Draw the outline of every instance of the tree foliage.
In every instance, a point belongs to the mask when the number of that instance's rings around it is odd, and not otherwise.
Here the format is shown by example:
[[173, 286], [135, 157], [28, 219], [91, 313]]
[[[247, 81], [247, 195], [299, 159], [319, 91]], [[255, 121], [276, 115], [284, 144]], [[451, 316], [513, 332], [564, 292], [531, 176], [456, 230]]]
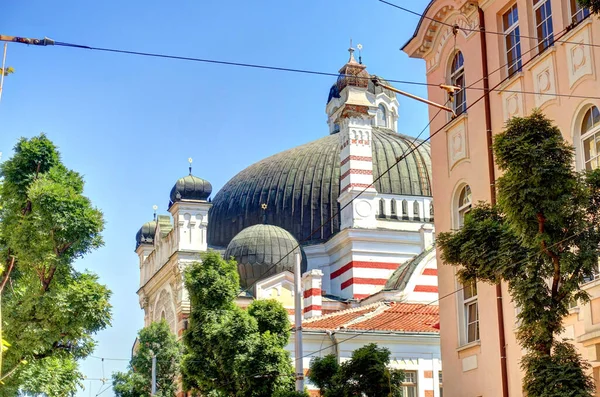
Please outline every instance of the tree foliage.
[[286, 311], [277, 301], [254, 301], [246, 311], [236, 305], [235, 300], [239, 292], [239, 279], [236, 262], [224, 260], [217, 252], [209, 252], [202, 258], [202, 262], [193, 264], [186, 270], [185, 283], [190, 296], [191, 309], [189, 321], [189, 328], [184, 337], [186, 352], [183, 362], [184, 387], [194, 389], [203, 395], [220, 396], [269, 397], [277, 393], [293, 390], [294, 379], [289, 355], [284, 348], [289, 339], [290, 325]]
[[177, 384], [182, 354], [182, 347], [166, 322], [162, 321], [153, 323], [148, 327], [141, 329], [138, 334], [138, 348], [134, 353], [127, 372], [118, 372], [113, 375], [113, 388], [117, 397], [140, 397], [149, 396], [151, 392], [152, 356], [156, 354], [157, 397], [175, 397], [177, 390]]
[[14, 156], [0, 165], [0, 175], [3, 179], [0, 185], [0, 255], [2, 266], [0, 277], [0, 296], [2, 300], [2, 337], [11, 344], [4, 354], [0, 368], [4, 378], [0, 390], [0, 396], [14, 396], [18, 390], [31, 394], [42, 393], [48, 396], [65, 396], [75, 391], [83, 378], [76, 361], [89, 355], [94, 348], [93, 334], [109, 325], [110, 319], [109, 289], [98, 283], [97, 276], [75, 270], [74, 261], [102, 245], [103, 216], [83, 194], [84, 183], [82, 177], [62, 164], [59, 153], [51, 141], [44, 134], [31, 139], [21, 139], [15, 147]]
[[464, 282], [476, 279], [487, 283], [507, 282], [512, 299], [520, 309], [517, 337], [521, 345], [527, 352], [521, 364], [525, 371], [524, 390], [528, 396], [561, 397], [567, 389], [572, 396], [592, 396], [594, 392], [592, 379], [584, 373], [589, 367], [567, 341], [559, 340], [564, 318], [568, 315], [569, 303], [577, 299], [584, 302], [590, 298], [580, 287], [586, 278], [592, 277], [598, 265], [598, 249], [600, 241], [600, 171], [577, 173], [573, 170], [573, 148], [565, 142], [559, 129], [538, 110], [528, 117], [510, 119], [505, 130], [495, 138], [494, 151], [498, 165], [503, 172], [497, 183], [498, 204], [494, 207], [481, 202], [466, 217], [463, 228], [456, 232], [440, 233], [438, 241], [444, 263], [459, 266], [458, 277]]
[[402, 397], [402, 383], [404, 379], [404, 373], [401, 369], [389, 369], [390, 351], [386, 348], [380, 348], [372, 342], [354, 351], [350, 360], [338, 365], [336, 355], [329, 355], [322, 357], [316, 357], [312, 359], [308, 379], [319, 388], [324, 397], [346, 397], [356, 396], [377, 397]]

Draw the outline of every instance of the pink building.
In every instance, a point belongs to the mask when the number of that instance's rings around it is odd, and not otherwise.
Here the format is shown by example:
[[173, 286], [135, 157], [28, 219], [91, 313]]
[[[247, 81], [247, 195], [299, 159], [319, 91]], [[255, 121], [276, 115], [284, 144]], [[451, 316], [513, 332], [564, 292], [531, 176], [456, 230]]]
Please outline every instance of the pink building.
[[[414, 33], [403, 49], [409, 56], [425, 59], [428, 83], [457, 85], [468, 89], [457, 92], [451, 105], [458, 116], [452, 120], [450, 115], [430, 107], [431, 129], [431, 153], [433, 173], [433, 197], [436, 204], [435, 230], [439, 232], [460, 228], [465, 214], [474, 202], [494, 200], [494, 180], [499, 175], [490, 155], [491, 136], [502, 130], [507, 118], [529, 114], [536, 106], [553, 119], [569, 142], [576, 147], [576, 169], [597, 168], [600, 148], [600, 124], [599, 99], [600, 87], [596, 68], [600, 63], [600, 50], [590, 45], [600, 43], [600, 23], [573, 0], [532, 0], [500, 1], [433, 0], [429, 4]], [[461, 288], [451, 266], [438, 266], [440, 315], [445, 396], [522, 396], [520, 362], [522, 352], [515, 338], [515, 310], [505, 285], [500, 288], [479, 282], [455, 293]], [[591, 280], [583, 287], [593, 296], [590, 305], [575, 305], [566, 325], [565, 336], [575, 340], [581, 352], [592, 364], [596, 383], [600, 380], [600, 280]], [[432, 85], [429, 89], [429, 100], [443, 104], [449, 99], [446, 91]], [[487, 34], [479, 33], [483, 27]]]

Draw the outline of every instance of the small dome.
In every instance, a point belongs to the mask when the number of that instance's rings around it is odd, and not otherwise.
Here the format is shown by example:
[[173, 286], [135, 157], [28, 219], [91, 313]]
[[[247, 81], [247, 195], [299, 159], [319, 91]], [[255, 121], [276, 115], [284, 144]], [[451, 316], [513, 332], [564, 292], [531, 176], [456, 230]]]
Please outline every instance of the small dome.
[[[241, 285], [244, 289], [259, 280], [286, 271], [294, 272], [294, 268], [298, 242], [289, 232], [277, 226], [258, 224], [244, 229], [233, 238], [227, 247], [224, 257], [228, 259], [233, 257], [238, 264], [238, 270]], [[307, 270], [306, 260], [303, 254], [301, 268], [303, 273]]]
[[143, 224], [139, 230], [136, 235], [136, 249], [142, 244], [153, 244], [156, 230], [156, 225], [157, 227], [156, 221], [151, 221]]
[[189, 175], [179, 179], [173, 187], [170, 194], [170, 206], [175, 202], [183, 200], [207, 200], [212, 192], [212, 186], [208, 181], [190, 174]]

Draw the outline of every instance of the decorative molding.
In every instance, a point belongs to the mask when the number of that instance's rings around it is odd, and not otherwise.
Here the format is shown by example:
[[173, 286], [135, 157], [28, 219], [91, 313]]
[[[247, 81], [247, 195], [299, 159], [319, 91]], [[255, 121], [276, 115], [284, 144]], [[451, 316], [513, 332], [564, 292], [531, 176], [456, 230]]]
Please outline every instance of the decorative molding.
[[593, 75], [594, 72], [593, 63], [592, 49], [589, 44], [591, 44], [590, 33], [591, 25], [589, 24], [581, 29], [577, 34], [573, 35], [565, 45], [567, 65], [569, 81], [569, 87], [572, 88], [583, 76]]
[[[508, 90], [500, 92], [503, 106], [503, 121], [505, 122], [511, 118], [517, 116], [524, 116], [524, 97], [521, 91], [523, 91], [522, 76], [519, 76], [511, 82], [511, 84], [503, 88], [503, 90]], [[536, 80], [538, 79], [534, 79], [534, 85]]]
[[449, 167], [450, 170], [460, 161], [468, 158], [467, 120], [466, 115], [465, 117], [449, 129], [447, 133], [447, 139]]
[[557, 86], [555, 69], [554, 66], [554, 57], [555, 51], [549, 50], [549, 54], [531, 68], [531, 72], [533, 77], [533, 82], [534, 90], [537, 94], [534, 96], [535, 106], [540, 107], [546, 102], [557, 99], [555, 95], [557, 91], [556, 86]]

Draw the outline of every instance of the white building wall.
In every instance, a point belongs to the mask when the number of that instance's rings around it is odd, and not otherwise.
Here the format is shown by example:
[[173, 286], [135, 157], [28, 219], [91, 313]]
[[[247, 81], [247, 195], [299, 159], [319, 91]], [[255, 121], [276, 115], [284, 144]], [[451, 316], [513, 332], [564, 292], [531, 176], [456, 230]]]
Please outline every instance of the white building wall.
[[[417, 372], [417, 397], [440, 397], [439, 388], [439, 372], [442, 368], [440, 346], [439, 334], [392, 333], [366, 332], [334, 332], [334, 336], [337, 342], [337, 350], [331, 337], [324, 331], [304, 331], [303, 336], [303, 345], [304, 353], [302, 358], [305, 373], [310, 367], [310, 361], [312, 357], [322, 357], [329, 354], [337, 353], [340, 363], [350, 359], [353, 351], [369, 343], [375, 343], [380, 347], [386, 347], [391, 351], [390, 367]], [[292, 363], [295, 359], [294, 352], [294, 334], [285, 349], [291, 354]], [[305, 385], [312, 391], [317, 389], [305, 377]]]

